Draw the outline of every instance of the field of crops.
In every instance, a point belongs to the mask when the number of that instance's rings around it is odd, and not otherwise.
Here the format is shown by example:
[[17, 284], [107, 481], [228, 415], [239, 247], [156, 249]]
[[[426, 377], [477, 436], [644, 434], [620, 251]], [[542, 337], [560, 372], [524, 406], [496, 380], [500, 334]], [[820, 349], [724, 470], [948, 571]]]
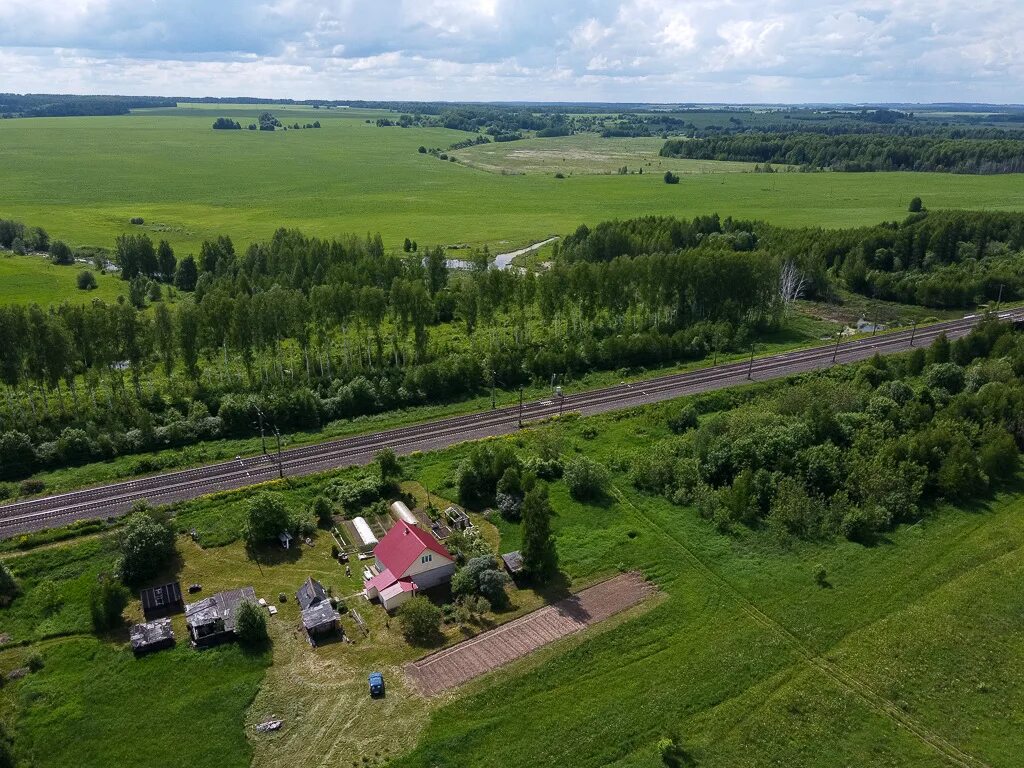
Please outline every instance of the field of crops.
[[[688, 216], [717, 211], [723, 215], [764, 218], [780, 224], [839, 226], [866, 224], [902, 216], [911, 197], [919, 194], [930, 208], [962, 207], [1000, 209], [1024, 209], [1024, 184], [1018, 176], [954, 176], [942, 174], [793, 174], [702, 173], [716, 164], [695, 163], [679, 185], [664, 185], [661, 173], [605, 175], [619, 166], [657, 168], [656, 140], [603, 139], [587, 136], [514, 142], [502, 149], [513, 172], [520, 163], [512, 153], [543, 152], [538, 172], [518, 176], [489, 172], [416, 152], [419, 146], [444, 149], [468, 136], [465, 132], [443, 129], [375, 127], [374, 113], [350, 110], [276, 109], [284, 123], [320, 120], [322, 129], [272, 132], [211, 130], [214, 117], [225, 116], [248, 124], [262, 108], [197, 105], [178, 110], [160, 110], [117, 117], [45, 118], [0, 122], [5, 182], [0, 192], [0, 215], [42, 226], [73, 245], [110, 246], [119, 232], [142, 230], [170, 241], [181, 254], [197, 250], [201, 240], [228, 233], [239, 244], [270, 236], [278, 226], [297, 227], [321, 236], [381, 231], [387, 247], [397, 247], [406, 236], [424, 245], [466, 243], [510, 248], [574, 229], [580, 224], [654, 213]], [[577, 153], [572, 177], [554, 178], [562, 151]], [[471, 163], [482, 149], [454, 151]], [[129, 225], [130, 217], [143, 217], [143, 227]]]

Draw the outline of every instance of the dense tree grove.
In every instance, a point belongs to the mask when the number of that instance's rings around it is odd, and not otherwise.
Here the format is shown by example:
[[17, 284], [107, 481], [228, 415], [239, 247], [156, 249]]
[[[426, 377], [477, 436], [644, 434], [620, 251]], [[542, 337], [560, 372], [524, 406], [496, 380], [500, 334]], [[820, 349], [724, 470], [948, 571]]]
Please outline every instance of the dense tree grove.
[[967, 337], [950, 343], [942, 336], [930, 349], [807, 377], [806, 381], [758, 398], [744, 407], [703, 417], [698, 427], [639, 452], [632, 462], [631, 477], [637, 488], [666, 495], [677, 503], [691, 504], [725, 531], [740, 526], [771, 529], [783, 537], [828, 538], [839, 535], [865, 541], [896, 524], [915, 520], [935, 501], [965, 502], [982, 497], [1016, 475], [1024, 434], [1024, 337], [1005, 324], [990, 320]]
[[[449, 270], [440, 247], [387, 252], [379, 235], [322, 241], [285, 229], [239, 253], [226, 235], [203, 243], [198, 255], [178, 259], [167, 242], [153, 243], [144, 233], [120, 236], [114, 256], [129, 287], [128, 301], [52, 307], [8, 305], [0, 309], [0, 479], [21, 479], [39, 468], [70, 465], [226, 437], [250, 437], [265, 428], [314, 430], [332, 421], [418, 404], [456, 399], [496, 386], [510, 389], [559, 374], [656, 366], [748, 347], [758, 333], [776, 327], [792, 298], [828, 298], [838, 287], [873, 297], [940, 307], [968, 307], [982, 301], [1024, 297], [1024, 276], [1018, 254], [1024, 247], [1024, 215], [1004, 213], [922, 211], [901, 222], [854, 230], [786, 229], [711, 215], [688, 220], [654, 217], [584, 226], [562, 240], [552, 267], [540, 272], [489, 269], [487, 250], [471, 255], [466, 270]], [[33, 231], [17, 222], [0, 221], [0, 241]], [[521, 489], [503, 499], [517, 515]], [[500, 473], [485, 491], [493, 504]], [[787, 274], [802, 288], [785, 287]]]
[[933, 171], [961, 173], [1018, 173], [1024, 170], [1024, 142], [1016, 137], [993, 139], [957, 139], [929, 136], [867, 135], [860, 134], [828, 135], [805, 132], [780, 133], [747, 132], [699, 139], [673, 139], [666, 142], [660, 152], [661, 156], [708, 160], [722, 160], [793, 165], [807, 168], [843, 171]]
[[[649, 365], [702, 356], [714, 346], [744, 345], [753, 332], [778, 320], [772, 263], [748, 253], [704, 250], [593, 262], [565, 259], [541, 274], [488, 269], [486, 252], [474, 256], [472, 270], [449, 272], [441, 248], [387, 254], [380, 236], [327, 241], [280, 229], [271, 241], [253, 244], [241, 255], [227, 236], [203, 243], [198, 256], [177, 259], [167, 243], [156, 245], [143, 233], [118, 237], [114, 256], [130, 285], [129, 302], [42, 307], [10, 305], [0, 308], [0, 379], [6, 387], [0, 406], [0, 472], [7, 478], [21, 477], [40, 467], [71, 464], [227, 436], [252, 436], [259, 410], [279, 429], [314, 429], [330, 421], [410, 405], [462, 397], [493, 384], [509, 388], [556, 374]], [[157, 285], [171, 282], [186, 295], [168, 303]], [[435, 343], [433, 331], [446, 327]]]

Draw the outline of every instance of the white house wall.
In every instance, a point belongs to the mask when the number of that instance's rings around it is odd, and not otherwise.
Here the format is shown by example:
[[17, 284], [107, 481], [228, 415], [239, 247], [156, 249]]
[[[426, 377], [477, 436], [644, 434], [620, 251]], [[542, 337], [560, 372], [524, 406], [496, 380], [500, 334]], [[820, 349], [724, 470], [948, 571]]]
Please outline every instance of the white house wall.
[[[419, 584], [421, 580], [417, 577], [421, 574], [425, 574], [436, 569], [450, 566], [454, 571], [454, 562], [437, 553], [425, 548], [420, 555], [400, 577], [412, 578]], [[431, 558], [428, 562], [424, 563], [423, 558], [429, 556]]]

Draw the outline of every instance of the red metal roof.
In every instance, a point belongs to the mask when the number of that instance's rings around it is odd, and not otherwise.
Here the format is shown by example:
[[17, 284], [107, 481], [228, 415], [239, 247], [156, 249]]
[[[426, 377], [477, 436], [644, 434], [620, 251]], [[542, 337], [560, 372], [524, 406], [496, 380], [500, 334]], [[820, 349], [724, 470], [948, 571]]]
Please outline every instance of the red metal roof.
[[374, 555], [386, 569], [400, 579], [406, 572], [420, 557], [426, 549], [451, 561], [453, 558], [446, 548], [429, 533], [418, 527], [399, 520], [388, 532], [374, 549]]

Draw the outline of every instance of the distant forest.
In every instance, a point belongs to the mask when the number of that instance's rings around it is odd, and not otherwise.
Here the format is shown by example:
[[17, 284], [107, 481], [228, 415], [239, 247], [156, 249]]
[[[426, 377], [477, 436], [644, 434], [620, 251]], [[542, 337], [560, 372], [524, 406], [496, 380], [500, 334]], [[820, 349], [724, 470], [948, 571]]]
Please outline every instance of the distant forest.
[[854, 172], [873, 171], [920, 171], [986, 174], [1024, 172], [1024, 136], [1018, 132], [1008, 132], [998, 139], [954, 139], [937, 136], [863, 135], [829, 135], [801, 132], [777, 134], [749, 132], [733, 135], [695, 139], [675, 139], [667, 141], [660, 152], [661, 156], [708, 160], [721, 160], [792, 165], [804, 168]]
[[161, 97], [108, 96], [101, 95], [89, 96], [50, 94], [18, 94], [2, 93], [0, 97], [0, 118], [33, 117], [93, 116], [128, 114], [131, 109], [141, 108], [172, 107], [176, 105], [176, 99]]

